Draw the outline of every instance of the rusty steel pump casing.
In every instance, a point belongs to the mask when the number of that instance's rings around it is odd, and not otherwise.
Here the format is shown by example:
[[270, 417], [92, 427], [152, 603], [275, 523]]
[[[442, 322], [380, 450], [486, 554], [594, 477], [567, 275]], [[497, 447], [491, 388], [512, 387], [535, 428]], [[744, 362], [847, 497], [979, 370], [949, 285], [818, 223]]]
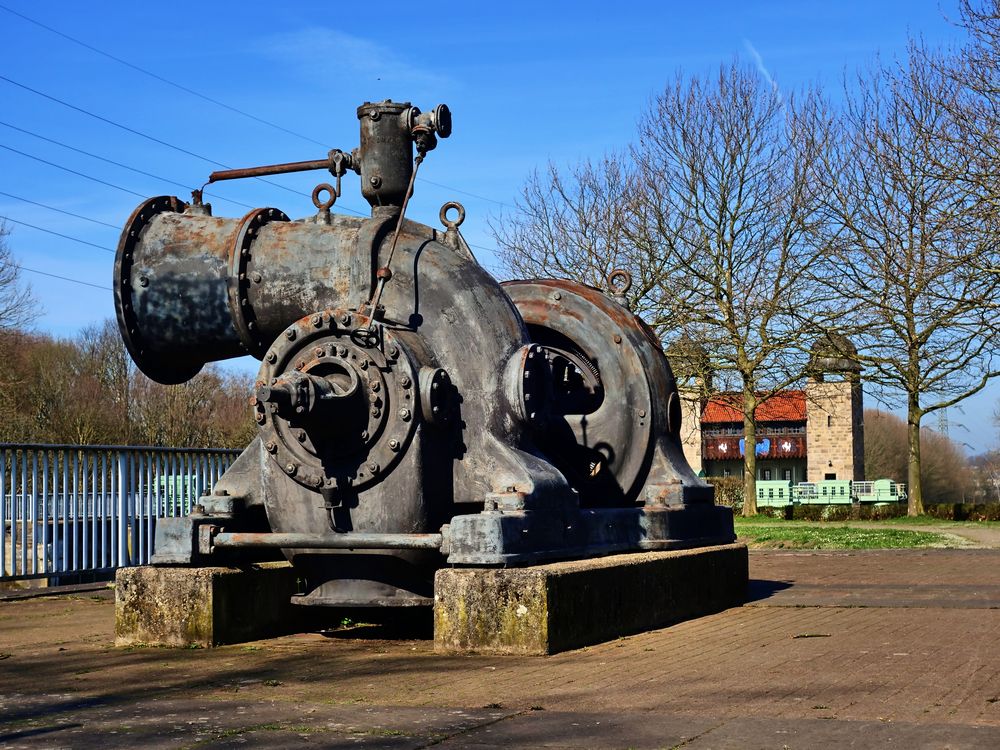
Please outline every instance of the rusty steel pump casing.
[[443, 565], [517, 565], [634, 550], [665, 549], [731, 542], [734, 538], [731, 511], [714, 505], [712, 488], [694, 475], [680, 451], [680, 401], [670, 368], [652, 332], [619, 301], [598, 290], [571, 281], [534, 280], [499, 283], [477, 263], [458, 229], [465, 209], [450, 203], [440, 213], [446, 232], [401, 217], [413, 179], [413, 144], [421, 159], [452, 127], [446, 107], [425, 115], [410, 105], [387, 102], [359, 107], [362, 146], [349, 154], [330, 152], [331, 170], [339, 180], [345, 165], [362, 176], [372, 218], [338, 215], [318, 201], [318, 214], [294, 222], [276, 208], [257, 209], [238, 219], [211, 216], [210, 207], [169, 197], [151, 198], [136, 209], [124, 228], [115, 264], [115, 302], [123, 338], [139, 369], [158, 382], [178, 384], [194, 376], [205, 363], [250, 353], [262, 361], [250, 405], [261, 432], [187, 518], [161, 520], [157, 526], [153, 564], [211, 564], [252, 557], [262, 547], [277, 548], [302, 571], [308, 590], [298, 603], [334, 606], [406, 606], [430, 602], [434, 570]]

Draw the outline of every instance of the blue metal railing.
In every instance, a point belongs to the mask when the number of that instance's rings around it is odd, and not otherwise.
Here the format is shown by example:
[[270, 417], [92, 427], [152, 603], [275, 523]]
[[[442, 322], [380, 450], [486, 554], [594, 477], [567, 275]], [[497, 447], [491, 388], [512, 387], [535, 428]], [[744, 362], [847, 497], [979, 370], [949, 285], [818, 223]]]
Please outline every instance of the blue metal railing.
[[186, 515], [201, 495], [210, 493], [216, 481], [241, 452], [225, 449], [170, 448], [136, 446], [9, 444], [0, 442], [0, 581], [64, 577], [111, 571], [118, 567], [148, 563], [157, 518]]

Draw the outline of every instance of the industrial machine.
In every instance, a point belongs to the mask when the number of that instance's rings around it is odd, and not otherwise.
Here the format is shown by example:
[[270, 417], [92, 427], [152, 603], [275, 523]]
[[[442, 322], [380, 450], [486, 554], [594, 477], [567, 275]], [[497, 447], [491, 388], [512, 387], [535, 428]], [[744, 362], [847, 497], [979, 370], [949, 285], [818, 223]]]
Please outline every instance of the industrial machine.
[[[712, 488], [694, 475], [680, 451], [680, 403], [671, 370], [652, 331], [623, 304], [630, 280], [626, 272], [612, 273], [606, 292], [563, 279], [498, 282], [478, 264], [459, 231], [465, 212], [459, 203], [446, 203], [439, 212], [444, 231], [408, 220], [405, 213], [419, 165], [453, 126], [446, 105], [425, 113], [410, 104], [386, 101], [359, 106], [360, 146], [349, 152], [333, 149], [325, 159], [214, 173], [209, 181], [309, 170], [328, 169], [336, 183], [318, 185], [312, 196], [317, 213], [294, 221], [277, 208], [258, 208], [239, 218], [215, 217], [198, 190], [189, 204], [173, 196], [148, 199], [129, 217], [118, 246], [114, 282], [116, 310], [124, 342], [140, 370], [160, 383], [180, 383], [194, 376], [206, 362], [250, 354], [262, 361], [249, 402], [260, 432], [190, 516], [158, 522], [153, 564], [214, 565], [252, 559], [264, 549], [282, 550], [307, 584], [299, 604], [335, 606], [409, 606], [431, 602], [434, 571], [443, 565], [506, 566], [640, 550], [659, 550], [733, 542], [732, 512], [714, 504]], [[345, 216], [331, 211], [347, 173], [358, 173], [372, 217]]]

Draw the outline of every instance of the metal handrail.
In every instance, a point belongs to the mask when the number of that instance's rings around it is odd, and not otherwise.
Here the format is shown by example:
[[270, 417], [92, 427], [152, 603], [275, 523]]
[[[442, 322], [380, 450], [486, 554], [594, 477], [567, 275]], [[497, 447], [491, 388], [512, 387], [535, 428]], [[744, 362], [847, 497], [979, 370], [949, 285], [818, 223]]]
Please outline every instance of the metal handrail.
[[215, 483], [241, 452], [229, 449], [26, 443], [0, 443], [0, 581], [47, 578], [53, 583], [85, 574], [104, 574], [119, 567], [149, 563], [157, 519], [187, 514], [202, 494], [211, 493]]

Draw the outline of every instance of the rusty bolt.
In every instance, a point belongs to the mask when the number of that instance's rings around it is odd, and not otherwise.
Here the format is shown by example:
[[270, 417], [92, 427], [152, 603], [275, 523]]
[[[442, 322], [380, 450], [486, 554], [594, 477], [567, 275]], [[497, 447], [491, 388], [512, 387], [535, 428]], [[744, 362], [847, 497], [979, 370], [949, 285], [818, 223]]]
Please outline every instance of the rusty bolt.
[[149, 283], [149, 279], [146, 276], [142, 275], [144, 276], [140, 276], [138, 280], [141, 287], [147, 287]]
[[326, 356], [326, 350], [321, 347], [317, 347], [314, 351], [315, 357], [320, 358]]
[[341, 317], [341, 323], [346, 326], [346, 325], [350, 325], [352, 319], [350, 313], [344, 313]]
[[275, 352], [271, 351], [266, 356], [266, 361], [272, 364], [276, 362], [277, 356]]
[[277, 383], [277, 379], [276, 377], [272, 377], [270, 381], [270, 385], [274, 385]]
[[409, 377], [404, 375], [400, 380], [400, 385], [404, 388], [409, 388], [411, 384], [411, 381]]
[[266, 420], [265, 414], [261, 413], [257, 413], [255, 416], [255, 420], [257, 424], [264, 424]]
[[360, 436], [363, 441], [367, 441], [369, 437], [369, 434], [367, 430], [362, 430]]
[[300, 370], [304, 369], [305, 365], [306, 364], [304, 360], [299, 360], [295, 365], [295, 370]]
[[378, 392], [380, 389], [380, 383], [376, 380], [374, 380], [370, 382], [370, 389], [374, 392]]
[[254, 271], [251, 276], [251, 280], [255, 283], [260, 283], [262, 280], [262, 276], [260, 272]]
[[322, 315], [317, 314], [313, 316], [312, 321], [313, 326], [317, 328], [321, 327], [323, 320]]
[[399, 351], [397, 345], [389, 345], [388, 352], [389, 356], [394, 358], [398, 355]]
[[395, 439], [389, 439], [388, 444], [389, 448], [393, 451], [398, 451], [400, 446], [399, 441]]
[[362, 359], [359, 364], [359, 366], [362, 370], [366, 370], [369, 366], [369, 361], [366, 359]]
[[642, 418], [646, 417], [646, 410], [643, 409], [638, 412], [640, 418]]
[[552, 296], [553, 299], [557, 301], [561, 300], [562, 296], [560, 292], [555, 292]]
[[295, 411], [297, 414], [301, 414], [305, 412], [305, 410], [304, 406], [298, 405], [300, 406], [296, 406]]
[[296, 336], [296, 333], [294, 329], [289, 329], [285, 331], [285, 335], [288, 340], [291, 341], [295, 340]]
[[379, 463], [372, 461], [367, 464], [369, 469], [373, 474], [378, 472], [380, 468]]
[[270, 453], [276, 453], [277, 449], [277, 444], [273, 441], [268, 441], [265, 445], [266, 450]]
[[408, 421], [411, 416], [410, 410], [406, 408], [401, 408], [398, 413], [399, 417], [404, 421]]
[[313, 479], [312, 484], [316, 487], [321, 487], [323, 484], [323, 479], [322, 477], [317, 475]]
[[296, 437], [299, 442], [305, 442], [306, 438], [306, 434], [304, 430], [298, 430], [296, 434]]
[[370, 183], [373, 188], [377, 189], [381, 186], [382, 182], [382, 178], [376, 175], [372, 175], [370, 179]]
[[298, 467], [293, 463], [289, 463], [284, 466], [286, 473], [292, 476], [296, 474]]
[[613, 339], [616, 344], [620, 344], [622, 341], [622, 337], [618, 334], [613, 335]]
[[373, 406], [371, 413], [374, 418], [378, 418], [382, 415], [380, 410], [377, 406]]
[[338, 353], [341, 357], [345, 357], [347, 355], [348, 351], [346, 347], [341, 345], [338, 349]]

